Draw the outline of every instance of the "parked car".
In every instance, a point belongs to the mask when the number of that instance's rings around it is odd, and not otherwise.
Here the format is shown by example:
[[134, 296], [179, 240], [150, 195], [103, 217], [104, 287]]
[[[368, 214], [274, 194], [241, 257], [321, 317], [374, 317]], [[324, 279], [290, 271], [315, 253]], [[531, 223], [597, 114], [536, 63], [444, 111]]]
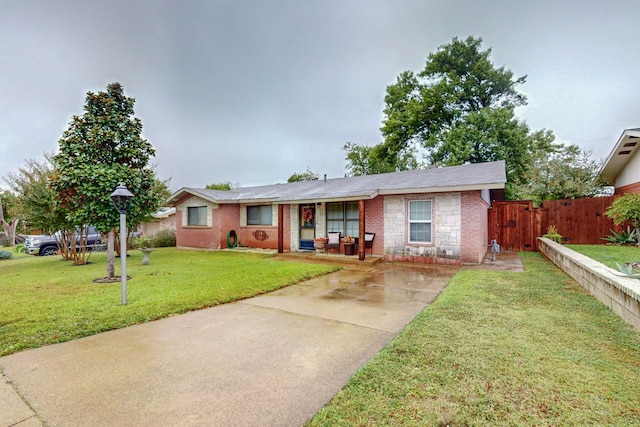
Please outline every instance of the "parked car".
[[[55, 237], [51, 235], [32, 235], [26, 237], [24, 248], [25, 253], [33, 255], [46, 256], [55, 255], [58, 251], [58, 245]], [[94, 227], [90, 226], [88, 231], [87, 242], [87, 246], [89, 250], [98, 249], [103, 247], [102, 238], [101, 234], [96, 231]]]

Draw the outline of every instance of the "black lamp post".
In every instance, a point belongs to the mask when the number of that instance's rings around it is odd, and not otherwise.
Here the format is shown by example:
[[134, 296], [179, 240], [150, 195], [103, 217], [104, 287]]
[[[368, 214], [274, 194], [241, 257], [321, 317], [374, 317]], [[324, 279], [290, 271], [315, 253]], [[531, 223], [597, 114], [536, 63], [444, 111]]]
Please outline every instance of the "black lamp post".
[[131, 201], [134, 196], [124, 185], [123, 183], [120, 183], [110, 197], [111, 197], [114, 206], [120, 213], [120, 242], [121, 248], [120, 253], [121, 257], [121, 283], [122, 305], [127, 305], [127, 284], [126, 261], [127, 238], [126, 213], [131, 204]]

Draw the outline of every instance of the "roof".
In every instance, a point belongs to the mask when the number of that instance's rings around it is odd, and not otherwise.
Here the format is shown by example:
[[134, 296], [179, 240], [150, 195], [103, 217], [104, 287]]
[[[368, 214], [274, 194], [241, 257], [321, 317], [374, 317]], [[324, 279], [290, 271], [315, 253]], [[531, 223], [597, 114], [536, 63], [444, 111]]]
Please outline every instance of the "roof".
[[624, 169], [627, 164], [634, 156], [640, 147], [640, 128], [624, 130], [600, 171], [600, 176], [613, 185], [616, 179]]
[[194, 195], [215, 203], [274, 203], [278, 204], [368, 199], [372, 199], [379, 195], [460, 191], [504, 188], [506, 181], [505, 162], [501, 161], [437, 168], [361, 176], [299, 182], [240, 188], [228, 191], [212, 190], [185, 187], [173, 194], [168, 201], [171, 206], [187, 194]]
[[161, 207], [158, 211], [153, 214], [153, 218], [160, 219], [167, 218], [176, 213], [176, 208], [174, 207]]

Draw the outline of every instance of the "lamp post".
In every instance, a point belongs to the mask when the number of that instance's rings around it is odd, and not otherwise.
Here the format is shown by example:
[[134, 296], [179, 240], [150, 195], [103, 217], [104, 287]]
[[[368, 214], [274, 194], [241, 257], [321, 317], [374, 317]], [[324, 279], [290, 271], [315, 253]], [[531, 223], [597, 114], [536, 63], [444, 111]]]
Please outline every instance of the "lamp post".
[[127, 238], [126, 217], [126, 213], [134, 196], [126, 187], [123, 183], [120, 183], [110, 197], [111, 197], [114, 206], [120, 213], [120, 242], [121, 248], [120, 252], [121, 258], [121, 285], [122, 305], [127, 305], [127, 283], [126, 262]]

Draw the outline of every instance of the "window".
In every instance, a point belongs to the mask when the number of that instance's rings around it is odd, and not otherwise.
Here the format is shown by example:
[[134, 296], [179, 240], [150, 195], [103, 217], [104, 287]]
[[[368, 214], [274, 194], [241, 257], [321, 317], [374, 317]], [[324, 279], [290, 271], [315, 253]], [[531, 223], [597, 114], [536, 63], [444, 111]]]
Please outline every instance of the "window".
[[423, 200], [414, 200], [409, 202], [409, 242], [416, 243], [431, 243], [432, 239], [432, 202]]
[[272, 205], [262, 205], [260, 206], [247, 206], [247, 225], [265, 225], [272, 226]]
[[347, 235], [354, 236], [358, 236], [359, 229], [358, 201], [353, 202], [349, 202], [327, 203], [327, 233], [332, 232], [341, 232], [343, 237]]
[[207, 226], [207, 206], [202, 206], [200, 207], [188, 207], [188, 218], [187, 225], [192, 226]]

